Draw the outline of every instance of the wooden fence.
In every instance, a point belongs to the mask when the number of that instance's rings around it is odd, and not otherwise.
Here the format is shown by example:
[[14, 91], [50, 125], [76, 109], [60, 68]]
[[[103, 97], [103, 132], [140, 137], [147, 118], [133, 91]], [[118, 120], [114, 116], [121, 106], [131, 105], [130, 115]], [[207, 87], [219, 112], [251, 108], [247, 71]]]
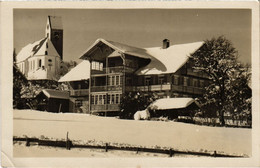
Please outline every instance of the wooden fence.
[[169, 157], [174, 157], [174, 154], [193, 155], [201, 156], [216, 157], [244, 157], [242, 156], [230, 155], [217, 153], [217, 151], [212, 152], [210, 153], [204, 152], [184, 151], [180, 151], [172, 149], [162, 149], [146, 148], [142, 147], [122, 146], [114, 146], [107, 143], [103, 145], [92, 145], [83, 144], [85, 145], [80, 144], [72, 143], [72, 141], [67, 138], [68, 139], [63, 141], [61, 140], [41, 140], [37, 138], [25, 138], [13, 137], [13, 141], [24, 141], [26, 142], [26, 146], [34, 145], [47, 146], [58, 147], [67, 148], [65, 149], [69, 150], [72, 148], [80, 148], [99, 149], [103, 149], [106, 153], [110, 150], [117, 150], [132, 151], [136, 151], [137, 155], [140, 152], [159, 153], [169, 155]]

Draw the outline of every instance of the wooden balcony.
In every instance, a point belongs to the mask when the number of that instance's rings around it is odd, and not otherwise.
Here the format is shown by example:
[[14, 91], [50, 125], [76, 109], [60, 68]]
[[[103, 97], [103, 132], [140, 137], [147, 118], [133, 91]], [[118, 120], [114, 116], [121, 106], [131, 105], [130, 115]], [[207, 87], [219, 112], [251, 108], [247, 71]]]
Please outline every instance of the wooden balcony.
[[148, 91], [162, 91], [171, 90], [171, 85], [169, 84], [161, 84], [163, 85], [158, 85], [142, 86], [126, 86], [126, 91], [145, 91], [143, 92]]
[[199, 94], [199, 95], [204, 93], [204, 88], [195, 87], [189, 86], [176, 85], [172, 85], [172, 90], [174, 91], [186, 93], [193, 94]]
[[122, 91], [122, 86], [120, 85], [116, 85], [118, 86], [92, 86], [91, 88], [91, 92], [99, 92], [114, 91]]
[[101, 105], [96, 105], [92, 104], [91, 106], [91, 110], [92, 112], [96, 112], [111, 111], [118, 111], [120, 110], [119, 105], [120, 104], [109, 104], [105, 105], [107, 104]]
[[193, 72], [195, 71], [191, 69], [187, 69], [187, 75], [199, 77], [204, 78], [208, 78], [208, 77], [205, 73], [201, 72]]
[[89, 94], [89, 89], [78, 89], [76, 90], [70, 90], [70, 96], [76, 96], [74, 97], [84, 96], [88, 96]]
[[118, 67], [111, 67], [103, 68], [103, 70], [101, 71], [95, 70], [91, 70], [91, 74], [95, 76], [95, 75], [99, 75], [104, 74], [102, 75], [109, 74], [121, 74], [125, 71], [127, 73], [132, 73], [136, 70], [135, 69], [128, 67], [120, 66], [116, 66]]

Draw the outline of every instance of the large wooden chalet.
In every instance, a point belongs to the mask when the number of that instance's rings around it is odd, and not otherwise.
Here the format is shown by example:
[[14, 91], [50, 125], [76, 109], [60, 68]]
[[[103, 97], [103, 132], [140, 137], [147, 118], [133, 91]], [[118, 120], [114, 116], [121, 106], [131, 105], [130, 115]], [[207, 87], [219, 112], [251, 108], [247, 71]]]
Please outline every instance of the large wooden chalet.
[[138, 48], [116, 42], [99, 39], [84, 52], [80, 58], [85, 60], [60, 79], [60, 82], [69, 82], [71, 88], [70, 93], [71, 100], [74, 104], [71, 110], [76, 112], [79, 107], [85, 107], [85, 112], [96, 113], [105, 113], [107, 114], [120, 111], [119, 106], [122, 96], [132, 91], [145, 92], [143, 93], [153, 92], [158, 98], [175, 97], [186, 97], [195, 98], [202, 95], [205, 87], [209, 81], [206, 75], [200, 72], [195, 72], [192, 68], [192, 63], [189, 58], [189, 55], [193, 53], [203, 45], [203, 42], [199, 42], [174, 45], [170, 45], [170, 41], [166, 39], [163, 42], [162, 47], [146, 48]]

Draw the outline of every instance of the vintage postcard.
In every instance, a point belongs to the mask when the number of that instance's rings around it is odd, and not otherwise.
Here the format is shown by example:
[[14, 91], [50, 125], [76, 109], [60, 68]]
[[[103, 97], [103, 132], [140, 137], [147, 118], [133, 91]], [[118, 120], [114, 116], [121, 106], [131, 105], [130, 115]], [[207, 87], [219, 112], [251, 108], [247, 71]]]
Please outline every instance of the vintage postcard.
[[154, 167], [209, 167], [260, 167], [259, 127], [260, 129], [259, 99], [259, 3], [255, 1], [249, 2], [177, 2], [165, 1], [141, 2], [1, 2], [1, 92], [2, 142], [1, 154], [3, 167]]

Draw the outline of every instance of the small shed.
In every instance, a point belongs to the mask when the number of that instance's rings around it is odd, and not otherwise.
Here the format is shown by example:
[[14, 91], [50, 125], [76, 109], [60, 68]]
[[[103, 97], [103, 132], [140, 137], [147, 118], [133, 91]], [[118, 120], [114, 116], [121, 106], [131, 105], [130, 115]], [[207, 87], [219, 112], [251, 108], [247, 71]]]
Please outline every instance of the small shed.
[[151, 114], [151, 117], [159, 117], [164, 116], [162, 117], [167, 117], [170, 119], [174, 119], [179, 117], [177, 116], [192, 116], [196, 113], [194, 112], [199, 109], [199, 106], [197, 102], [192, 98], [162, 98], [164, 99], [159, 99], [153, 102], [148, 108]]
[[69, 110], [69, 93], [68, 91], [64, 91], [49, 89], [44, 89], [36, 96], [36, 100], [38, 104], [37, 106], [37, 110], [43, 111], [54, 112], [68, 112]]

